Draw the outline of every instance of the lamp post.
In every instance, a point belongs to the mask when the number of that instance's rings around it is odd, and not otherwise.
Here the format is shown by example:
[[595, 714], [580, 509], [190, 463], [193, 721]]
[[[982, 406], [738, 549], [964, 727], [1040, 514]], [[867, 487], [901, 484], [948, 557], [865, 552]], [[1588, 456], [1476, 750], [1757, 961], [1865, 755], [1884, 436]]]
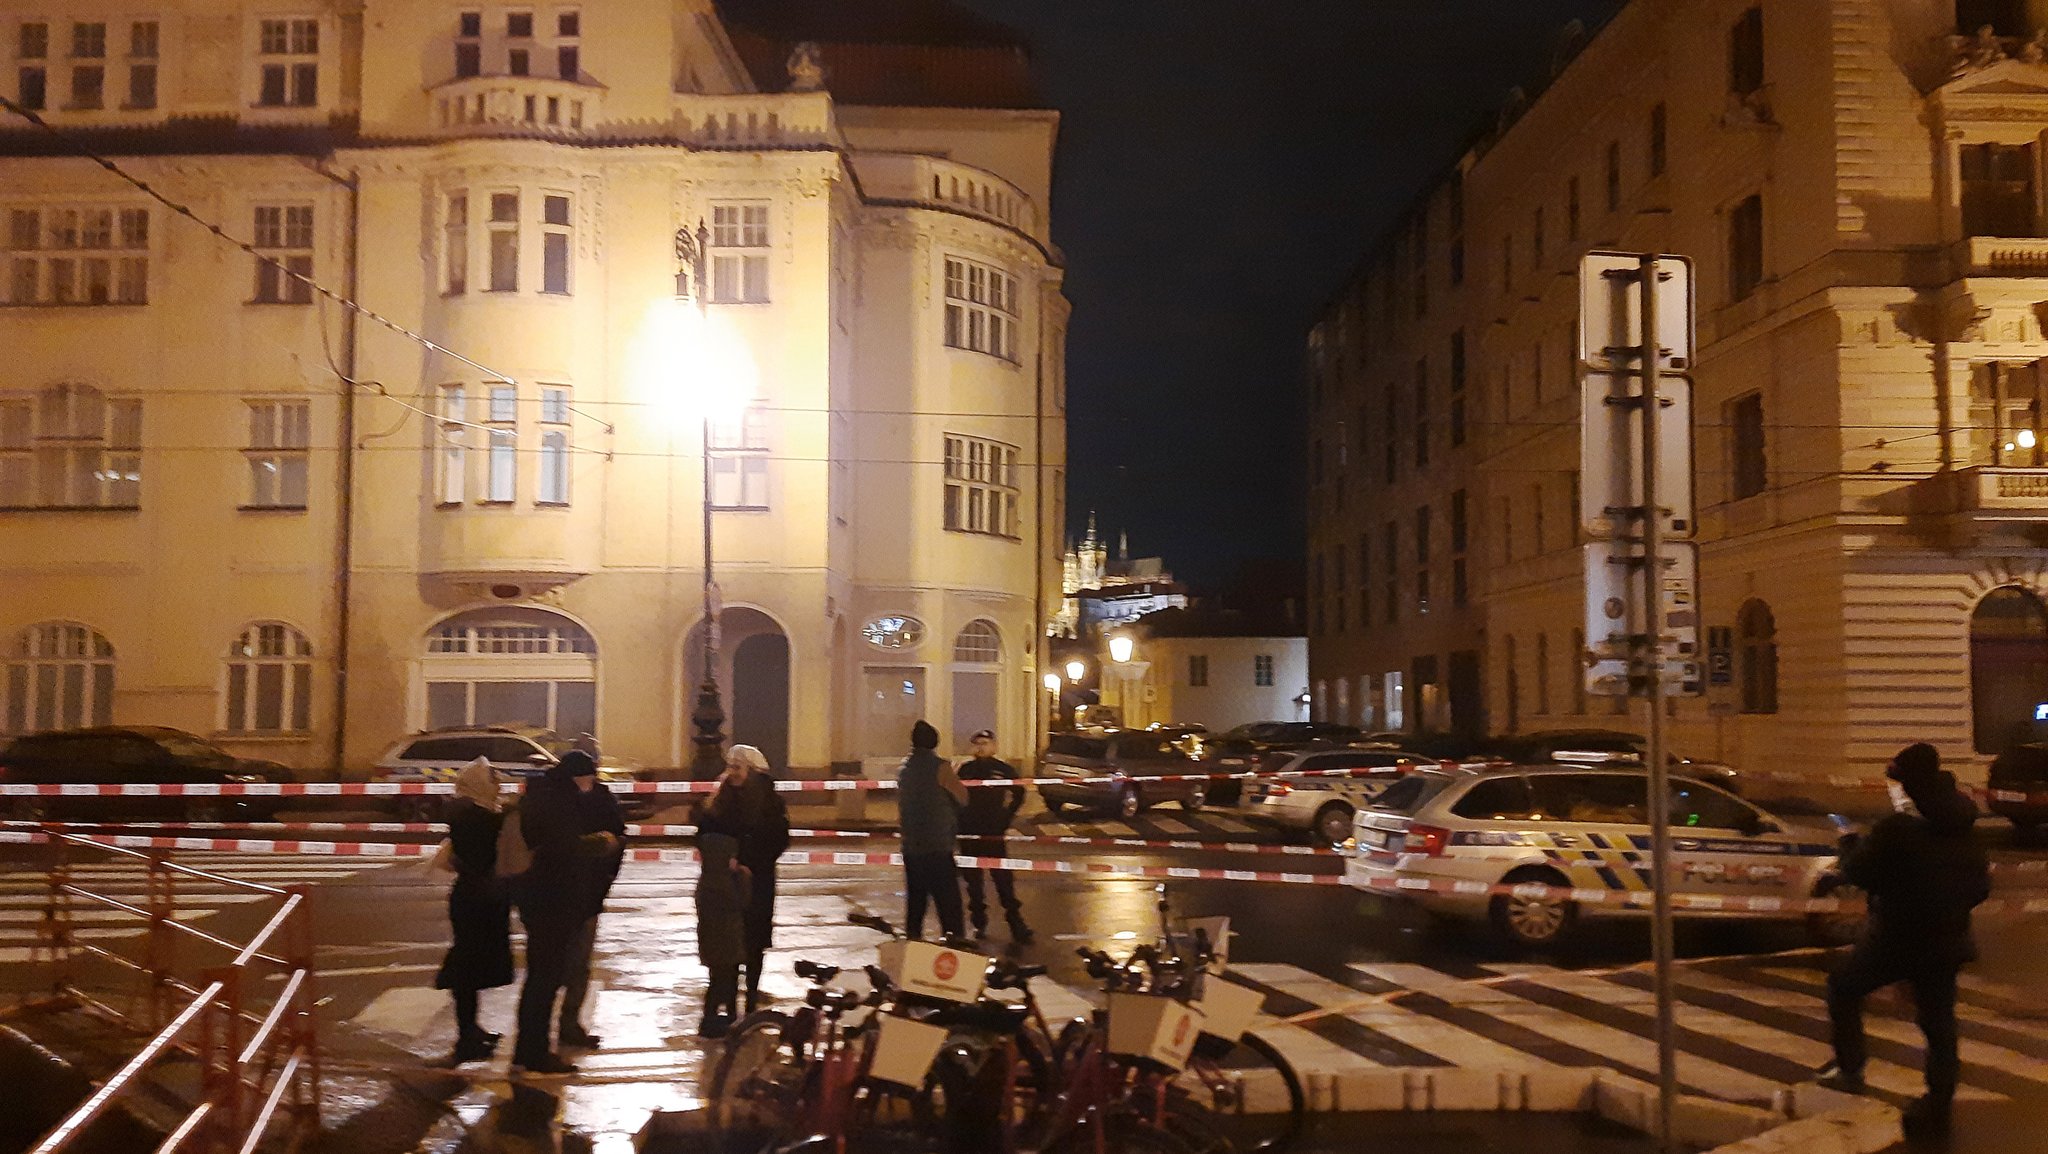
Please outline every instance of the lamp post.
[[[713, 413], [707, 404], [702, 423], [703, 486], [702, 491], [703, 599], [704, 624], [701, 655], [702, 677], [691, 719], [696, 749], [691, 765], [691, 778], [706, 781], [717, 778], [724, 769], [725, 716], [717, 679], [717, 659], [720, 646], [719, 595], [713, 568]], [[677, 260], [676, 297], [693, 297], [701, 319], [708, 309], [706, 270], [709, 231], [701, 218], [694, 232], [685, 225], [674, 234], [674, 249]], [[712, 364], [708, 357], [701, 363]]]
[[1060, 712], [1060, 700], [1062, 685], [1062, 680], [1058, 672], [1048, 672], [1043, 675], [1042, 683], [1048, 695], [1047, 732], [1058, 727]]
[[1111, 637], [1108, 642], [1109, 653], [1115, 665], [1119, 691], [1118, 696], [1118, 719], [1120, 724], [1129, 727], [1132, 723], [1129, 706], [1129, 689], [1133, 671], [1130, 665], [1134, 650], [1134, 643], [1131, 637], [1120, 634]]

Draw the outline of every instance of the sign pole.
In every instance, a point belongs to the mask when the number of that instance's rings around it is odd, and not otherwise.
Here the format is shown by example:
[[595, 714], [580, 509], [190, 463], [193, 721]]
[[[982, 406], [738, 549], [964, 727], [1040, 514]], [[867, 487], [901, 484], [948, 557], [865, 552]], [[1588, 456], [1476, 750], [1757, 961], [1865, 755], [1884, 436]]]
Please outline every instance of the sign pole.
[[1640, 350], [1642, 382], [1641, 409], [1645, 632], [1639, 644], [1648, 709], [1647, 750], [1653, 884], [1653, 952], [1655, 1003], [1655, 1039], [1658, 1049], [1659, 1149], [1673, 1152], [1677, 1083], [1672, 972], [1674, 945], [1671, 901], [1672, 853], [1669, 812], [1669, 769], [1664, 749], [1663, 606], [1663, 519], [1659, 491], [1660, 346], [1658, 296], [1659, 261], [1654, 253], [1641, 257], [1639, 278], [1643, 342]]

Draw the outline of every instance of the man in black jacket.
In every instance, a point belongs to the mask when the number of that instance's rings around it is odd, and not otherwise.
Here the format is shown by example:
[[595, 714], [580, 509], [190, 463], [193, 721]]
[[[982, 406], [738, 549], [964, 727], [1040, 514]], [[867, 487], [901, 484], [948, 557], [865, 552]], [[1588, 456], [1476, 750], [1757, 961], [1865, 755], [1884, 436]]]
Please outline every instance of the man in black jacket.
[[519, 811], [520, 830], [533, 858], [527, 870], [513, 881], [513, 894], [526, 935], [526, 975], [520, 991], [513, 1065], [516, 1073], [565, 1074], [577, 1070], [554, 1051], [551, 1032], [556, 997], [565, 982], [573, 946], [587, 916], [594, 887], [593, 871], [620, 848], [620, 839], [611, 832], [586, 830], [580, 795], [597, 787], [595, 762], [586, 755], [572, 752], [527, 786]]
[[[967, 804], [958, 817], [961, 853], [974, 857], [1006, 857], [1005, 834], [1025, 798], [1024, 787], [969, 786]], [[1018, 780], [1019, 772], [1012, 766], [995, 756], [996, 745], [993, 730], [983, 729], [974, 734], [969, 745], [974, 756], [957, 771], [961, 781]], [[994, 889], [1003, 908], [1013, 944], [1029, 944], [1035, 937], [1023, 918], [1011, 870], [990, 867]], [[981, 867], [969, 866], [961, 870], [972, 924], [976, 938], [987, 936], [988, 911]]]
[[1864, 837], [1846, 836], [1839, 868], [1844, 880], [1867, 893], [1869, 907], [1863, 935], [1827, 983], [1835, 1062], [1820, 1078], [1822, 1086], [1861, 1093], [1866, 1052], [1861, 1006], [1870, 993], [1898, 982], [1909, 983], [1926, 1045], [1926, 1095], [1908, 1107], [1903, 1120], [1909, 1135], [1939, 1135], [1948, 1129], [1959, 1069], [1956, 1011], [1957, 971], [1976, 956], [1970, 928], [1971, 910], [1989, 895], [1988, 858], [1971, 836], [1977, 807], [1956, 789], [1954, 776], [1941, 770], [1936, 749], [1920, 742], [1896, 754], [1887, 771], [1895, 812], [1879, 820]]

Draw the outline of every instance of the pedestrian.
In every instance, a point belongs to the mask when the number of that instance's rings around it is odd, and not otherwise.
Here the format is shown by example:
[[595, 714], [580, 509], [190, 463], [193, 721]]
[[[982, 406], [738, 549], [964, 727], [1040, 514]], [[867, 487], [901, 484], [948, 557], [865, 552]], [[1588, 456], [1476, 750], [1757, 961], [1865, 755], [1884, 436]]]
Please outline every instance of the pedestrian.
[[559, 1045], [593, 1049], [600, 1047], [602, 1038], [581, 1025], [582, 1010], [587, 998], [598, 919], [623, 862], [625, 827], [624, 817], [617, 800], [600, 778], [595, 776], [595, 750], [579, 742], [562, 760], [580, 759], [591, 762], [590, 775], [581, 775], [580, 762], [570, 771], [594, 783], [591, 788], [575, 794], [581, 834], [609, 833], [618, 839], [617, 849], [588, 863], [586, 914], [569, 946], [557, 1035]]
[[961, 894], [954, 864], [959, 813], [967, 803], [968, 791], [951, 765], [935, 754], [940, 735], [927, 721], [919, 720], [911, 729], [911, 751], [902, 764], [898, 778], [899, 819], [906, 886], [906, 935], [921, 939], [926, 905], [935, 904], [942, 934], [953, 937], [963, 936]]
[[505, 883], [496, 876], [497, 842], [506, 817], [497, 776], [487, 759], [479, 757], [464, 767], [455, 778], [455, 796], [446, 812], [450, 866], [456, 875], [447, 899], [452, 940], [436, 979], [436, 988], [451, 991], [459, 1031], [449, 1066], [491, 1057], [501, 1035], [483, 1030], [478, 1023], [479, 991], [508, 985], [515, 979], [510, 936], [511, 903]]
[[1970, 925], [1971, 910], [1990, 894], [1989, 861], [1972, 836], [1977, 806], [1957, 789], [1953, 775], [1940, 769], [1938, 751], [1924, 742], [1901, 749], [1888, 766], [1887, 777], [1895, 812], [1879, 820], [1865, 836], [1846, 835], [1839, 867], [1843, 880], [1867, 894], [1868, 912], [1862, 935], [1826, 984], [1835, 1062], [1818, 1079], [1828, 1088], [1861, 1094], [1866, 1053], [1862, 1013], [1864, 1000], [1876, 990], [1902, 981], [1910, 986], [1925, 1044], [1925, 1095], [1907, 1107], [1902, 1120], [1909, 1136], [1938, 1136], [1948, 1130], [1959, 1070], [1956, 1006], [1958, 971], [1976, 956]]
[[[969, 787], [967, 801], [958, 818], [962, 854], [978, 858], [1006, 856], [1005, 835], [1026, 797], [1022, 785]], [[974, 756], [959, 768], [958, 777], [964, 782], [1019, 779], [1017, 769], [996, 756], [995, 732], [985, 728], [974, 734], [969, 745]], [[1012, 871], [992, 866], [987, 871], [1005, 916], [1012, 942], [1018, 945], [1030, 944], [1034, 937], [1023, 916]], [[982, 867], [970, 865], [960, 869], [975, 938], [987, 937], [988, 912]]]
[[726, 768], [710, 801], [699, 807], [696, 820], [700, 830], [710, 829], [735, 839], [734, 859], [745, 871], [742, 898], [744, 965], [746, 971], [745, 1010], [750, 1014], [757, 1008], [767, 949], [772, 945], [777, 878], [777, 860], [788, 847], [789, 835], [787, 808], [775, 786], [765, 755], [755, 746], [740, 744], [732, 746], [726, 754]]
[[708, 822], [700, 822], [697, 841], [701, 868], [694, 892], [697, 921], [698, 956], [710, 975], [698, 1036], [709, 1039], [723, 1038], [735, 1021], [740, 969], [747, 959], [744, 915], [750, 883], [747, 869], [736, 860], [739, 843], [731, 834], [716, 830], [716, 818]]
[[515, 1072], [539, 1074], [572, 1074], [577, 1068], [560, 1057], [551, 1040], [556, 997], [566, 980], [570, 951], [587, 915], [595, 865], [618, 850], [619, 838], [610, 832], [584, 832], [580, 794], [596, 788], [596, 767], [589, 755], [571, 751], [541, 777], [529, 783], [519, 814], [521, 831], [532, 861], [512, 889], [526, 935], [526, 976], [520, 992], [513, 1062]]

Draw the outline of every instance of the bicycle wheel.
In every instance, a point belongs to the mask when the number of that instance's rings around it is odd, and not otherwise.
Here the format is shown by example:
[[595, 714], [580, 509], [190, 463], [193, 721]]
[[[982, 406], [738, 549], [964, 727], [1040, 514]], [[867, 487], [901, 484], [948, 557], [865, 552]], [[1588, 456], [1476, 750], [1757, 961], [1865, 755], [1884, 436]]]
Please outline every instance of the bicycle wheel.
[[1235, 1041], [1204, 1035], [1187, 1067], [1175, 1080], [1169, 1092], [1168, 1114], [1181, 1113], [1191, 1118], [1190, 1127], [1222, 1134], [1241, 1154], [1282, 1154], [1297, 1140], [1305, 1120], [1306, 1100], [1299, 1078], [1290, 1063], [1266, 1040], [1248, 1032]]
[[809, 1066], [791, 1036], [803, 1032], [786, 1013], [766, 1009], [747, 1016], [728, 1033], [712, 1079], [709, 1100], [710, 1120], [715, 1131], [750, 1142], [757, 1138], [763, 1146], [787, 1135], [797, 1115]]

